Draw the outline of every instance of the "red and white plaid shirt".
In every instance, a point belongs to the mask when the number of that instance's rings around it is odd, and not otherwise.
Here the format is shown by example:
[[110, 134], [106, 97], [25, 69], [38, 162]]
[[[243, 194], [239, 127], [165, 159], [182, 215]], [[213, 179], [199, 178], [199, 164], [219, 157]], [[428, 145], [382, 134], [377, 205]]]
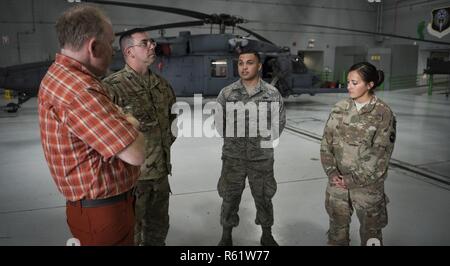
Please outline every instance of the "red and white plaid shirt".
[[130, 144], [137, 138], [138, 133], [111, 101], [99, 80], [79, 62], [67, 56], [57, 54], [56, 59], [47, 72], [41, 83], [38, 98], [38, 107], [41, 139], [44, 152], [52, 176], [60, 192], [69, 200], [106, 198], [120, 194], [131, 189], [135, 184], [140, 172], [138, 167], [130, 165], [115, 156]]

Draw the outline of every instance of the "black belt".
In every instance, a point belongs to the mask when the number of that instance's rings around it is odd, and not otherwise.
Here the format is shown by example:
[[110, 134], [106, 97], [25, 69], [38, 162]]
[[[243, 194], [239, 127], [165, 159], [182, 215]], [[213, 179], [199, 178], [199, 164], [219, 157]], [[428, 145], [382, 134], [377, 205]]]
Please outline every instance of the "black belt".
[[133, 196], [133, 189], [118, 195], [107, 198], [101, 199], [84, 199], [76, 201], [67, 201], [67, 203], [77, 207], [78, 203], [82, 207], [90, 208], [95, 207], [99, 207], [107, 205], [110, 205], [118, 202], [123, 201]]

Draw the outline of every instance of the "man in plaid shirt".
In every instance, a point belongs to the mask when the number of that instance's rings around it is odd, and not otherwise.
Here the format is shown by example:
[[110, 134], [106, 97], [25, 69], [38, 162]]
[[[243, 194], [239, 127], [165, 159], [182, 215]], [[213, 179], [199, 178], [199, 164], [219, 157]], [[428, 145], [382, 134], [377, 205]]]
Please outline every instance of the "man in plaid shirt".
[[44, 152], [51, 174], [59, 190], [67, 200], [66, 209], [68, 225], [74, 237], [80, 240], [81, 245], [133, 245], [134, 219], [132, 190], [140, 174], [140, 166], [144, 160], [144, 137], [138, 130], [139, 122], [130, 115], [125, 115], [117, 106], [112, 103], [100, 81], [101, 77], [105, 75], [112, 60], [114, 36], [110, 20], [98, 9], [89, 5], [79, 5], [68, 10], [57, 20], [56, 29], [61, 49], [41, 83], [38, 98], [38, 107], [41, 139]]

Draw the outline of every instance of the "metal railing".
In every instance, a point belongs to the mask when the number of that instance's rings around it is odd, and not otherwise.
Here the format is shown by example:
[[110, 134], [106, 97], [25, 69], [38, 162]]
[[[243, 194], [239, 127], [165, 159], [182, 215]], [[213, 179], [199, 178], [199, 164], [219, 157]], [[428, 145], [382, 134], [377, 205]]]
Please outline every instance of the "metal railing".
[[[434, 89], [443, 87], [449, 89], [450, 89], [450, 75], [435, 75], [418, 74], [414, 75], [410, 75], [392, 76], [386, 80], [379, 86], [379, 90], [384, 90], [386, 85], [389, 90], [395, 90], [412, 88], [423, 87], [428, 87], [428, 94], [431, 95], [434, 87]], [[314, 74], [318, 76], [323, 83], [328, 82], [335, 82], [339, 79], [340, 84], [347, 84], [347, 72], [343, 71], [339, 78], [335, 76], [333, 72], [329, 71], [314, 71]]]
[[409, 75], [395, 76], [391, 76], [389, 79], [389, 85], [390, 90], [394, 90], [401, 89], [410, 88], [414, 87], [427, 86], [427, 79], [423, 75], [417, 74], [419, 75]]
[[411, 75], [395, 76], [390, 77], [388, 81], [390, 90], [394, 90], [411, 88], [424, 87], [428, 87], [428, 94], [431, 95], [433, 88], [440, 87], [446, 87], [450, 86], [450, 75], [434, 75], [419, 74], [415, 75]]

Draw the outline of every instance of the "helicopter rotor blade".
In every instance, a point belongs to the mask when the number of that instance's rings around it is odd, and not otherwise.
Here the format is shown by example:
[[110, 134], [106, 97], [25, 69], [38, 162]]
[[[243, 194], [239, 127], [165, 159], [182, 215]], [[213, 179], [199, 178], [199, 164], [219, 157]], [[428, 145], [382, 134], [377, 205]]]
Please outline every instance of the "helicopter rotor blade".
[[[163, 24], [145, 27], [139, 28], [143, 31], [149, 31], [163, 29], [175, 28], [186, 27], [197, 26], [201, 26], [205, 24], [203, 21], [187, 21], [185, 22], [180, 22], [167, 24]], [[121, 31], [123, 32], [119, 32], [115, 33], [115, 36], [119, 36], [127, 32], [128, 31]]]
[[416, 41], [432, 43], [437, 44], [450, 45], [450, 43], [448, 42], [429, 40], [423, 39], [406, 36], [393, 34], [386, 33], [380, 32], [376, 32], [361, 30], [346, 28], [330, 26], [320, 25], [314, 24], [298, 23], [298, 25], [305, 26], [321, 28], [336, 30], [340, 30], [345, 31], [361, 33], [366, 34], [370, 34], [395, 38], [411, 40]]
[[168, 7], [153, 5], [133, 3], [120, 2], [112, 1], [107, 1], [87, 0], [82, 0], [82, 2], [92, 3], [106, 5], [122, 6], [127, 7], [137, 8], [144, 9], [153, 10], [170, 13], [191, 17], [203, 20], [211, 19], [212, 16], [209, 15], [204, 13], [183, 9], [178, 8]]
[[[435, 44], [450, 45], [450, 43], [449, 42], [441, 41], [430, 40], [417, 38], [401, 35], [387, 33], [370, 31], [354, 29], [350, 28], [339, 27], [323, 25], [303, 23], [292, 23], [278, 22], [274, 22], [274, 24], [281, 24], [293, 26], [302, 26], [320, 28], [333, 30], [353, 32], [371, 35], [385, 36], [387, 37], [403, 39], [416, 41], [421, 42], [433, 43]], [[266, 22], [268, 21], [255, 20], [251, 20], [247, 22], [255, 23], [262, 22], [268, 23]]]
[[99, 4], [104, 5], [110, 5], [128, 7], [136, 8], [141, 9], [154, 10], [169, 13], [181, 15], [199, 19], [203, 21], [207, 24], [218, 24], [228, 26], [234, 26], [238, 24], [247, 22], [248, 21], [240, 17], [227, 14], [211, 14], [211, 15], [200, 12], [185, 9], [145, 4], [110, 1], [92, 0], [80, 0], [83, 2]]
[[255, 32], [241, 26], [235, 26], [238, 28], [252, 35], [258, 39], [262, 41], [267, 42], [267, 43], [275, 45], [275, 44], [262, 36], [256, 33]]

